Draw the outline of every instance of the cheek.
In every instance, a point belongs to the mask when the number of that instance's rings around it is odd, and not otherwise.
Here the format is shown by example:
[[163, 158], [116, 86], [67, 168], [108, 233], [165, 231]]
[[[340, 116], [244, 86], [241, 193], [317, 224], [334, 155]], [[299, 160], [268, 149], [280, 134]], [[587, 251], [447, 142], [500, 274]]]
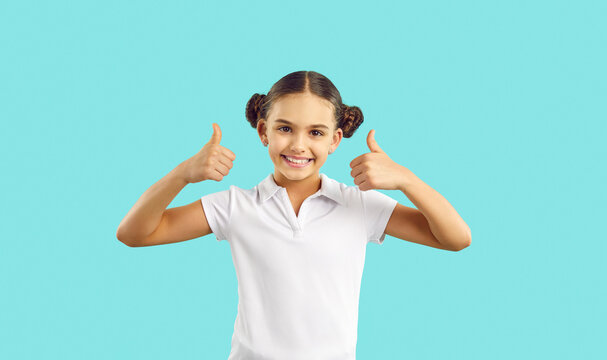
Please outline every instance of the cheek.
[[276, 147], [280, 147], [285, 146], [288, 142], [288, 140], [283, 136], [275, 136], [277, 135], [269, 137], [269, 141]]
[[326, 153], [329, 149], [331, 145], [329, 141], [325, 141], [320, 144], [318, 144], [315, 148], [324, 153]]

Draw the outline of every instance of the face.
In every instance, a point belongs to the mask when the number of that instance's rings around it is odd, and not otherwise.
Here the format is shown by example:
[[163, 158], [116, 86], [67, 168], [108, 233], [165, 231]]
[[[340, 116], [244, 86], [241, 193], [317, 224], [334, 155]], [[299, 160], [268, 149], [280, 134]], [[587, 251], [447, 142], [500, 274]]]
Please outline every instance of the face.
[[[337, 128], [332, 106], [329, 102], [313, 94], [306, 93], [304, 94], [292, 94], [282, 97], [273, 104], [266, 119], [260, 119], [257, 129], [262, 141], [267, 141], [269, 154], [275, 166], [275, 177], [277, 181], [287, 182], [318, 178], [320, 169], [326, 160], [330, 151], [335, 151], [343, 136], [343, 131]], [[289, 163], [286, 156], [300, 158], [304, 160], [312, 159], [303, 164]]]

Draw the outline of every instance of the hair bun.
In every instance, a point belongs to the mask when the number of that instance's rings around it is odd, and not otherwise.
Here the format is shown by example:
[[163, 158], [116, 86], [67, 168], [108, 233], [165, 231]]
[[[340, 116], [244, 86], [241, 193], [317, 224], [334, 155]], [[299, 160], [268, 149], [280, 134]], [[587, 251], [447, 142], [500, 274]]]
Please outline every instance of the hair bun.
[[342, 103], [341, 107], [342, 111], [342, 118], [339, 125], [343, 132], [343, 137], [347, 138], [351, 137], [356, 130], [362, 123], [364, 119], [362, 112], [358, 107], [354, 106], [348, 106]]
[[249, 100], [246, 105], [245, 114], [247, 120], [253, 128], [256, 128], [259, 117], [263, 107], [266, 95], [262, 94], [255, 93]]

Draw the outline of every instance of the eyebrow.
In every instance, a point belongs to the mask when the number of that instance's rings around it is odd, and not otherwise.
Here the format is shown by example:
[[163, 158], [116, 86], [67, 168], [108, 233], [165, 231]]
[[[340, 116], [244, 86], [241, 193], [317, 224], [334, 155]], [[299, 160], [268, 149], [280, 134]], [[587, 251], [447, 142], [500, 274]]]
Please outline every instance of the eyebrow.
[[[328, 131], [329, 127], [323, 124], [315, 124], [310, 126], [312, 128], [326, 128]], [[285, 123], [291, 125], [293, 125], [294, 124], [284, 119], [278, 119], [274, 121], [276, 122]]]

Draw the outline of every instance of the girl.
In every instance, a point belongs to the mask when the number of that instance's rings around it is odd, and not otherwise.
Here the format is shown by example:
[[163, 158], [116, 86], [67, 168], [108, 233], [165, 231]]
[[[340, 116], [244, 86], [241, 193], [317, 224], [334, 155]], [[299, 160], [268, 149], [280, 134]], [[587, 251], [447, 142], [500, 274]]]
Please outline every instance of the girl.
[[[244, 359], [355, 359], [359, 294], [367, 242], [382, 244], [386, 234], [405, 240], [445, 250], [458, 251], [470, 245], [471, 230], [445, 199], [406, 168], [392, 161], [375, 141], [373, 129], [366, 138], [370, 152], [354, 158], [350, 164], [355, 186], [347, 186], [319, 172], [329, 155], [335, 151], [343, 137], [350, 138], [364, 120], [359, 107], [343, 105], [339, 92], [328, 78], [314, 71], [298, 71], [281, 78], [266, 95], [254, 94], [246, 105], [246, 118], [256, 130], [274, 165], [274, 171], [252, 189], [243, 189], [231, 184], [227, 190], [206, 195], [189, 205], [165, 209], [186, 184], [209, 180], [221, 181], [229, 172], [236, 157], [232, 151], [220, 145], [221, 131], [218, 124], [213, 124], [213, 134], [209, 142], [195, 155], [182, 163], [144, 193], [122, 221], [117, 232], [118, 239], [129, 246], [138, 247], [180, 242], [213, 233], [218, 241], [225, 240], [229, 242], [238, 282], [239, 301], [229, 360]], [[404, 206], [375, 189], [401, 190], [420, 210]]]

